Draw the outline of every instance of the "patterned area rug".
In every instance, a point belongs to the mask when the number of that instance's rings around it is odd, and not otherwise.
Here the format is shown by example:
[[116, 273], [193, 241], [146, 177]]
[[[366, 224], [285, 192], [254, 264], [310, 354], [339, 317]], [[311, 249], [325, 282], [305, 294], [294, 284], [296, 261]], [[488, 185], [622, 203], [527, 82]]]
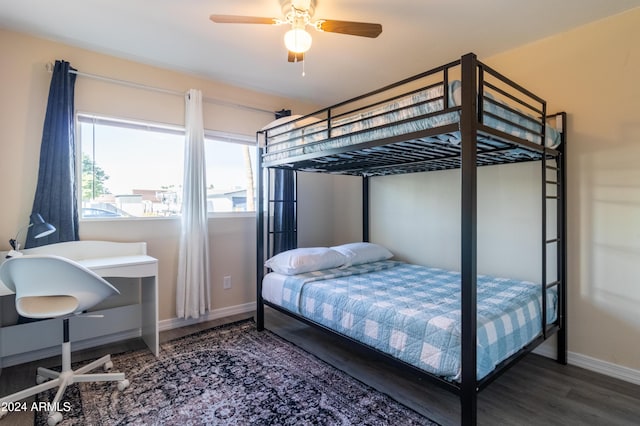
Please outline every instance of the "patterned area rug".
[[[436, 424], [268, 331], [256, 332], [254, 321], [248, 320], [204, 331], [162, 344], [160, 357], [156, 358], [146, 350], [113, 355], [114, 371], [124, 371], [132, 386], [120, 393], [113, 383], [84, 383], [71, 385], [63, 399], [71, 408], [60, 425], [342, 425], [432, 425]], [[37, 425], [46, 425], [46, 413], [37, 413], [35, 420]], [[51, 392], [39, 395], [41, 400], [50, 402], [55, 394]]]

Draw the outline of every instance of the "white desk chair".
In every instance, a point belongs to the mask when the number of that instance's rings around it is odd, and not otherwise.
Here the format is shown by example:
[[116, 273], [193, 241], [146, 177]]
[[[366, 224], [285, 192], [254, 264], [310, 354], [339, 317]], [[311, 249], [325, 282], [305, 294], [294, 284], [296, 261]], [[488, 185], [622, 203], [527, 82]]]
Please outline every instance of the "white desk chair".
[[[38, 385], [0, 399], [1, 406], [5, 407], [7, 403], [17, 401], [55, 387], [59, 388], [51, 405], [54, 409], [48, 415], [48, 425], [53, 426], [62, 420], [62, 414], [55, 409], [59, 404], [67, 386], [75, 382], [117, 381], [119, 390], [124, 390], [129, 384], [123, 373], [85, 374], [102, 365], [106, 371], [113, 367], [109, 354], [75, 371], [71, 370], [71, 352], [69, 334], [69, 317], [80, 314], [110, 296], [119, 294], [118, 290], [98, 275], [78, 263], [62, 257], [49, 255], [27, 255], [9, 259], [0, 266], [0, 278], [8, 288], [16, 293], [16, 308], [18, 313], [24, 317], [38, 319], [62, 317], [63, 321], [62, 364], [61, 372], [38, 367], [36, 381]], [[0, 411], [0, 417], [8, 413]]]

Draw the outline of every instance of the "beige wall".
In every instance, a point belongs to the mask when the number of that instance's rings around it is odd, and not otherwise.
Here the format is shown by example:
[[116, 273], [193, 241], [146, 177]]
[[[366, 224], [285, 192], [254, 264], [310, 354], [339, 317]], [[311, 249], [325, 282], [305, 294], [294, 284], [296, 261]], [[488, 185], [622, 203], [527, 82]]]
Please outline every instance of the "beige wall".
[[[9, 250], [7, 240], [28, 220], [34, 195], [42, 130], [51, 75], [45, 69], [45, 64], [60, 59], [68, 60], [79, 71], [182, 92], [194, 88], [202, 90], [204, 98], [214, 98], [233, 103], [248, 105], [270, 111], [291, 107], [296, 113], [306, 113], [316, 110], [314, 106], [294, 102], [273, 96], [222, 84], [196, 77], [92, 52], [13, 32], [0, 30], [0, 94], [0, 174], [2, 207], [0, 211], [0, 250]], [[209, 222], [212, 274], [212, 309], [235, 306], [255, 301], [255, 218], [251, 216], [235, 218], [212, 218]], [[117, 221], [83, 221], [80, 225], [80, 238], [117, 241], [147, 241], [149, 254], [158, 258], [160, 266], [160, 320], [175, 318], [175, 282], [180, 224], [178, 219], [138, 219]], [[79, 76], [76, 85], [76, 111], [119, 117], [182, 125], [184, 121], [184, 101], [182, 97], [133, 88]], [[273, 119], [270, 114], [222, 106], [204, 101], [204, 126], [209, 129], [239, 133], [253, 136], [256, 130]], [[222, 277], [226, 275], [232, 275], [233, 289], [222, 291]], [[323, 183], [314, 185], [322, 193]], [[317, 205], [310, 214], [318, 212]]]
[[[435, 267], [460, 270], [460, 170], [423, 173], [373, 178], [371, 186], [371, 239], [386, 246], [401, 260]], [[478, 273], [497, 275], [540, 282], [541, 220], [540, 162], [479, 168], [478, 174]]]
[[[640, 8], [489, 58], [479, 59], [548, 100], [549, 111], [568, 111], [568, 219], [569, 351], [637, 370], [640, 366], [640, 85]], [[459, 227], [459, 170], [373, 179], [372, 187], [372, 240], [385, 243], [403, 259], [446, 267], [459, 267], [460, 232]], [[479, 271], [540, 280], [536, 270], [540, 258], [538, 181], [541, 172], [533, 165], [479, 168], [478, 257]], [[516, 209], [505, 207], [507, 202], [512, 202]], [[532, 196], [525, 195], [528, 187]]]
[[569, 260], [569, 347], [571, 351], [635, 369], [640, 370], [640, 230], [640, 85], [638, 81], [640, 70], [640, 7], [628, 12], [521, 48], [492, 58], [488, 62], [546, 98], [552, 110], [566, 110], [569, 114], [568, 173]]
[[357, 177], [310, 173], [300, 172], [298, 176], [298, 194], [299, 198], [298, 215], [298, 243], [299, 247], [322, 246], [329, 246], [362, 240], [362, 223], [361, 214], [362, 198], [361, 194], [362, 182], [361, 178]]

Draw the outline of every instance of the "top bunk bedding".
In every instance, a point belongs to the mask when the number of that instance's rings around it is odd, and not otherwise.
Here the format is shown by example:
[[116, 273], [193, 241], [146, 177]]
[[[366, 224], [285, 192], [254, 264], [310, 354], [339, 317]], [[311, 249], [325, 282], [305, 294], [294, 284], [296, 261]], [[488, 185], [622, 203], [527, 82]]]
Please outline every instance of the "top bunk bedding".
[[[462, 108], [462, 81], [448, 78], [459, 71], [460, 61], [439, 68], [372, 93], [306, 116], [285, 117], [273, 122], [259, 132], [259, 140], [264, 147], [263, 167], [283, 167], [303, 170], [375, 176], [394, 173], [448, 169], [459, 167], [461, 135], [459, 127]], [[553, 151], [561, 144], [561, 134], [548, 120], [544, 101], [478, 62], [483, 69], [477, 91], [481, 111], [478, 123], [478, 165], [499, 164], [540, 159], [543, 145]]]

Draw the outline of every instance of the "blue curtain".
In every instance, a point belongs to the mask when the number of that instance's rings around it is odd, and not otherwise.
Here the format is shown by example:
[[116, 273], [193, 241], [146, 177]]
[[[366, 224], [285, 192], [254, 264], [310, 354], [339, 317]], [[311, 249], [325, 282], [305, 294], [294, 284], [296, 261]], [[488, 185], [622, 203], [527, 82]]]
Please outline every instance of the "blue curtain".
[[[297, 247], [296, 206], [295, 171], [286, 169], [275, 169], [274, 174], [274, 214], [274, 254]], [[291, 110], [282, 110], [275, 113], [275, 119], [291, 115]]]
[[25, 248], [39, 246], [59, 242], [78, 240], [78, 219], [75, 160], [74, 97], [76, 74], [68, 72], [72, 69], [67, 61], [56, 61], [52, 75], [41, 144], [38, 177], [32, 212], [41, 214], [45, 221], [55, 226], [57, 231], [48, 236], [36, 239], [28, 232]]

